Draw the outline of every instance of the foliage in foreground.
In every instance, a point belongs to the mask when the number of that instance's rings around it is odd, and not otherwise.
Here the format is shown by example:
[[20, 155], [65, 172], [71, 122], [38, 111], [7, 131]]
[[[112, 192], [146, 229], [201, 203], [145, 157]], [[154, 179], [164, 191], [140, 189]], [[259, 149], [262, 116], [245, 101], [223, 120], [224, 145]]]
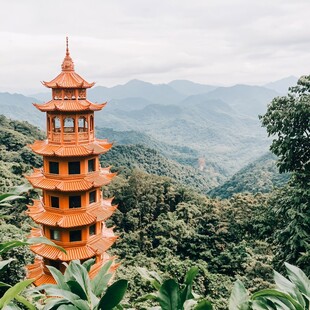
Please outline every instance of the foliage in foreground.
[[261, 290], [255, 293], [250, 297], [241, 281], [236, 282], [229, 300], [229, 310], [308, 310], [310, 306], [310, 281], [309, 279], [302, 270], [295, 266], [285, 263], [286, 270], [288, 275], [288, 279], [274, 270], [274, 280], [276, 285], [276, 289], [267, 289]]
[[[156, 290], [156, 293], [150, 293], [138, 299], [138, 301], [149, 300], [153, 300], [160, 305], [156, 308], [166, 310], [174, 309], [179, 310], [212, 310], [212, 306], [210, 302], [205, 299], [201, 299], [201, 297], [195, 294], [192, 290], [193, 282], [199, 270], [198, 267], [193, 267], [188, 270], [185, 276], [184, 283], [180, 284], [174, 279], [167, 279], [163, 281], [159, 274], [153, 271], [148, 271], [144, 268], [138, 268], [140, 275], [145, 279], [149, 281]], [[150, 308], [154, 310], [154, 307]]]
[[125, 280], [118, 280], [108, 287], [108, 284], [112, 277], [112, 274], [108, 272], [113, 261], [110, 261], [104, 265], [94, 279], [90, 279], [88, 272], [89, 272], [96, 259], [90, 259], [82, 264], [78, 261], [71, 261], [67, 267], [65, 273], [63, 274], [56, 268], [49, 266], [48, 267], [56, 282], [56, 284], [51, 284], [43, 285], [37, 288], [37, 291], [44, 290], [46, 296], [48, 297], [45, 303], [44, 310], [56, 309], [85, 310], [111, 310], [115, 308], [122, 309], [119, 305], [124, 296], [127, 289], [128, 282]]

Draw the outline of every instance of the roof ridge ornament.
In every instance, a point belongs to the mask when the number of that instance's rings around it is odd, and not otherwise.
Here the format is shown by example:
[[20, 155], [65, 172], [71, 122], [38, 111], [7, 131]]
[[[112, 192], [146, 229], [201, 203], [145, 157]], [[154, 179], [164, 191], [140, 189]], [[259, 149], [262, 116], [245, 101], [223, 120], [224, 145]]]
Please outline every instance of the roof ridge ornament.
[[61, 68], [62, 66], [62, 71], [74, 71], [74, 64], [71, 57], [70, 56], [69, 48], [68, 37], [66, 37], [66, 55], [64, 59]]

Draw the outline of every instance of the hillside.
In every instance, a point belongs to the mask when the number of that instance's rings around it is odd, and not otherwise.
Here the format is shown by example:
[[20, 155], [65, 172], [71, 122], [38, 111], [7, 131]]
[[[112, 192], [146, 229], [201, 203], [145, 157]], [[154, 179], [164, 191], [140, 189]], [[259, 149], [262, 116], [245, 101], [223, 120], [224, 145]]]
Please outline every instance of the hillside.
[[43, 139], [44, 135], [35, 127], [26, 122], [22, 122], [8, 119], [2, 115], [0, 115], [0, 121], [1, 125], [0, 130], [0, 139], [1, 143], [0, 148], [0, 192], [5, 192], [14, 186], [24, 183], [24, 180], [22, 175], [30, 170], [32, 166], [36, 167], [41, 166], [42, 162], [41, 158], [32, 153], [30, 149], [26, 145], [33, 142], [36, 139]]
[[166, 176], [185, 186], [189, 186], [197, 191], [205, 193], [219, 183], [219, 181], [215, 174], [210, 174], [205, 171], [200, 171], [199, 169], [189, 166], [183, 165], [165, 157], [155, 150], [146, 147], [142, 145], [119, 145], [113, 147], [109, 152], [101, 156], [101, 162], [102, 166], [107, 166], [112, 165], [114, 171], [127, 174], [134, 169], [138, 169], [149, 174], [154, 174], [160, 176]]
[[235, 174], [227, 181], [222, 185], [211, 190], [208, 194], [212, 197], [228, 198], [232, 196], [233, 194], [246, 192], [255, 194], [256, 193], [266, 193], [271, 192], [274, 187], [279, 187], [283, 185], [288, 181], [289, 175], [287, 174], [280, 174], [276, 166], [276, 158], [272, 153], [267, 153], [252, 163], [249, 164], [243, 168]]

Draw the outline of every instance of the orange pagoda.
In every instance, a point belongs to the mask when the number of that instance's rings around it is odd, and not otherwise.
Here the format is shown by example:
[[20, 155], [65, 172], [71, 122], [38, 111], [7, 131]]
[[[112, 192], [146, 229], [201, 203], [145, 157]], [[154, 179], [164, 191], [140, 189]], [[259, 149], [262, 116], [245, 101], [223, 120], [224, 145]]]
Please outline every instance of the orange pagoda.
[[52, 100], [42, 104], [33, 104], [37, 109], [46, 113], [47, 139], [43, 141], [36, 141], [30, 147], [36, 153], [43, 156], [43, 168], [37, 169], [27, 178], [34, 188], [42, 189], [42, 197], [29, 206], [27, 213], [41, 228], [32, 228], [31, 237], [44, 236], [65, 249], [67, 254], [52, 246], [44, 244], [31, 245], [31, 249], [36, 255], [34, 263], [27, 266], [28, 278], [35, 278], [35, 285], [54, 282], [47, 265], [55, 267], [63, 272], [66, 266], [62, 263], [77, 259], [84, 261], [91, 258], [95, 258], [95, 262], [90, 271], [90, 277], [94, 277], [104, 263], [109, 260], [114, 260], [106, 252], [117, 239], [112, 228], [106, 228], [104, 221], [113, 214], [116, 208], [112, 203], [112, 199], [102, 199], [101, 186], [109, 184], [115, 174], [111, 173], [109, 168], [100, 168], [99, 155], [108, 151], [113, 145], [106, 140], [95, 139], [94, 124], [94, 112], [102, 109], [106, 103], [100, 104], [95, 104], [87, 100], [86, 93], [94, 84], [88, 82], [75, 72], [74, 65], [69, 53], [67, 37], [66, 44], [66, 55], [62, 64], [62, 72], [50, 82], [42, 82], [45, 86], [52, 89]]

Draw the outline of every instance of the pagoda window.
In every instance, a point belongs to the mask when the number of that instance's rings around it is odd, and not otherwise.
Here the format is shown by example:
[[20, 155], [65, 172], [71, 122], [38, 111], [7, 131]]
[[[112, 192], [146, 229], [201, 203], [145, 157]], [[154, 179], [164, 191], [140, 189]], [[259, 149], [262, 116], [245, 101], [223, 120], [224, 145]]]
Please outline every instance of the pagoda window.
[[64, 120], [64, 132], [67, 133], [73, 133], [75, 130], [75, 123], [73, 118], [71, 117], [66, 117]]
[[95, 165], [96, 161], [95, 163], [95, 159], [91, 159], [89, 160], [88, 161], [88, 172], [92, 172], [96, 170], [95, 167], [96, 169]]
[[49, 162], [49, 173], [55, 174], [59, 174], [59, 163], [57, 162]]
[[51, 266], [59, 270], [61, 265], [61, 262], [57, 260], [48, 260], [48, 261], [47, 265]]
[[88, 123], [86, 119], [86, 117], [79, 117], [78, 120], [78, 132], [87, 132], [88, 130]]
[[93, 131], [94, 129], [94, 119], [92, 114], [90, 117], [90, 131]]
[[93, 191], [89, 193], [89, 204], [96, 202], [96, 191]]
[[81, 208], [81, 196], [69, 196], [69, 208]]
[[74, 89], [68, 89], [64, 91], [64, 99], [75, 99], [75, 94]]
[[82, 239], [82, 231], [80, 230], [73, 230], [69, 232], [69, 236], [70, 242], [72, 242], [81, 241]]
[[60, 118], [56, 116], [57, 117], [53, 117], [53, 123], [52, 121], [53, 125], [53, 131], [56, 132], [60, 132], [61, 128]]
[[89, 235], [92, 236], [96, 234], [96, 224], [94, 224], [90, 226], [89, 229]]
[[50, 229], [50, 238], [53, 240], [58, 240], [58, 242], [61, 238], [60, 237], [60, 232], [61, 231], [57, 230]]
[[80, 174], [80, 162], [69, 162], [68, 165], [68, 170], [69, 174]]
[[48, 115], [47, 120], [47, 129], [49, 133], [50, 131], [50, 127], [51, 123], [50, 125], [51, 120], [50, 122], [50, 118]]
[[54, 208], [59, 208], [59, 197], [53, 196], [51, 196], [51, 207]]

